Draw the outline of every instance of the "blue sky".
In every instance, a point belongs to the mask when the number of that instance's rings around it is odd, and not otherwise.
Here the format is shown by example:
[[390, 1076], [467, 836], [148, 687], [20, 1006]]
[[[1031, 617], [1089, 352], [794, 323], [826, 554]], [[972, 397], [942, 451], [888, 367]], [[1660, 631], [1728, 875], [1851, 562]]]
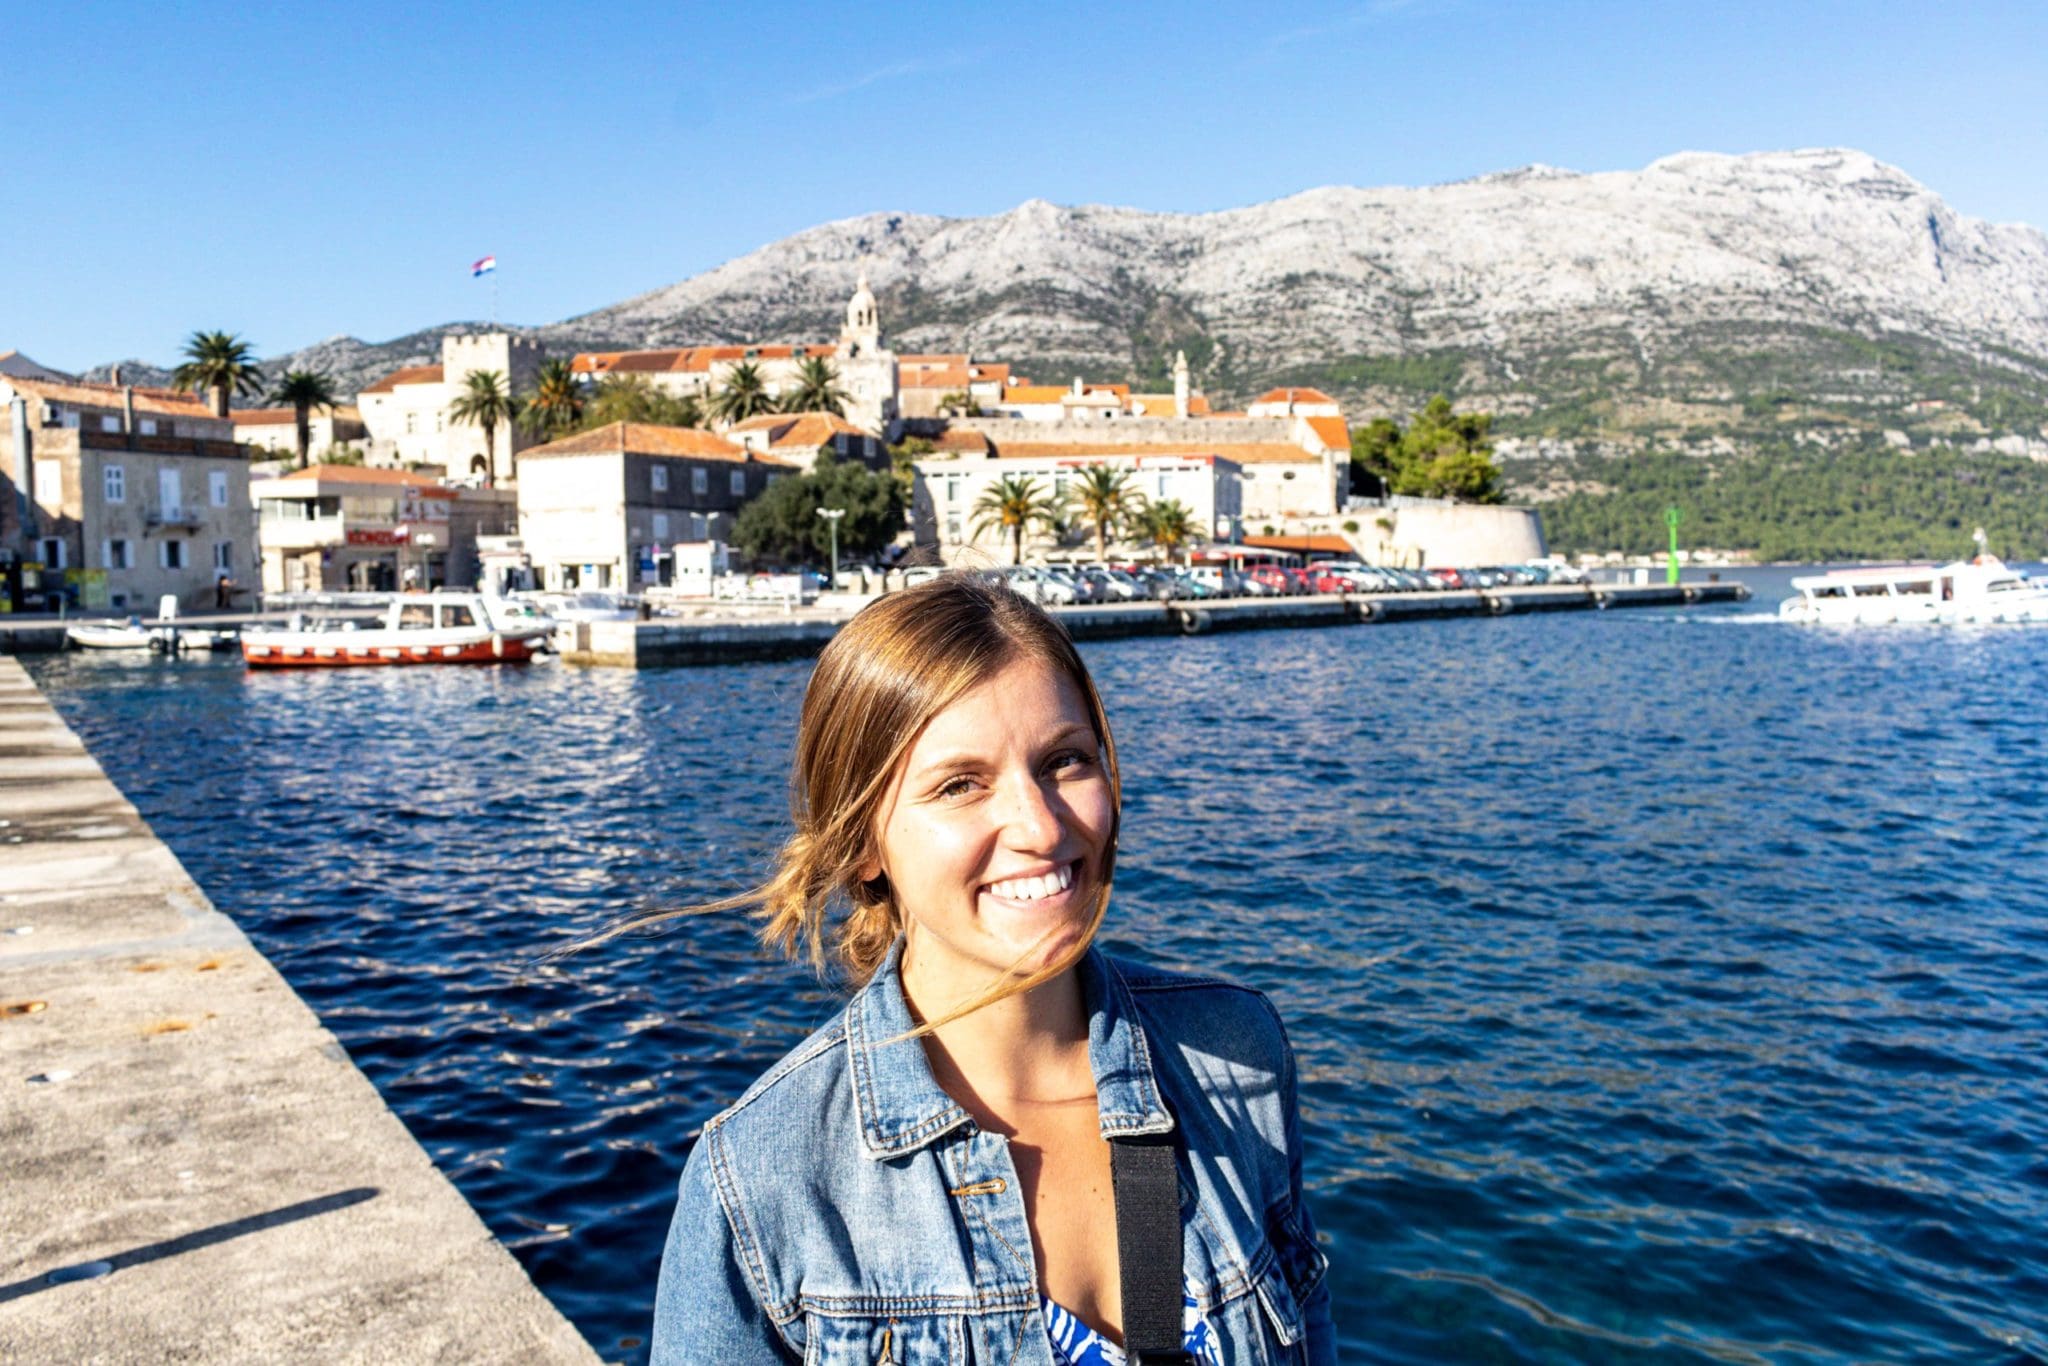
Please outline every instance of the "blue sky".
[[21, 6], [9, 17], [0, 124], [9, 129], [9, 205], [0, 215], [0, 343], [66, 368], [133, 356], [165, 363], [193, 328], [229, 328], [270, 354], [343, 332], [378, 341], [435, 323], [488, 316], [489, 287], [466, 276], [470, 259], [495, 252], [505, 320], [550, 322], [679, 280], [814, 223], [884, 208], [962, 216], [998, 212], [1031, 197], [1195, 212], [1258, 202], [1324, 184], [1430, 184], [1539, 161], [1585, 171], [1638, 167], [1673, 151], [1853, 145], [1903, 168], [1969, 215], [2048, 227], [2048, 3], [1623, 3], [1619, 0], [1388, 0], [1267, 7], [1207, 3], [1062, 6], [670, 4], [363, 4]]

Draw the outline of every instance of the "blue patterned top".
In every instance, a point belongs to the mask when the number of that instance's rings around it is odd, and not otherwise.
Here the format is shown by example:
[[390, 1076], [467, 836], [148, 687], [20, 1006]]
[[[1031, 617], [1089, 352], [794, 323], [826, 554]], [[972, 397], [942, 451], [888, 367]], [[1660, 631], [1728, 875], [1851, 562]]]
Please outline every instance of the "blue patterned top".
[[[1061, 1366], [1125, 1366], [1126, 1357], [1123, 1349], [1108, 1341], [1076, 1315], [1048, 1298], [1041, 1296], [1041, 1307], [1051, 1341], [1056, 1362]], [[1223, 1366], [1220, 1351], [1206, 1319], [1201, 1315], [1192, 1296], [1187, 1294], [1184, 1287], [1184, 1349], [1207, 1366]]]

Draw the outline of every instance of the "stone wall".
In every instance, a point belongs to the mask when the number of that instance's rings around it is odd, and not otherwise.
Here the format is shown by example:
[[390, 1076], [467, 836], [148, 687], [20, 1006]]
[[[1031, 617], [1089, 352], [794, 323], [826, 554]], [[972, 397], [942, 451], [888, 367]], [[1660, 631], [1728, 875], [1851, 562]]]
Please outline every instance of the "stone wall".
[[979, 431], [999, 446], [1006, 441], [1021, 442], [1088, 443], [1104, 446], [1143, 444], [1184, 443], [1193, 446], [1255, 442], [1294, 443], [1294, 418], [1116, 418], [1100, 421], [1089, 420], [1048, 422], [999, 418], [972, 418], [953, 421], [952, 429]]

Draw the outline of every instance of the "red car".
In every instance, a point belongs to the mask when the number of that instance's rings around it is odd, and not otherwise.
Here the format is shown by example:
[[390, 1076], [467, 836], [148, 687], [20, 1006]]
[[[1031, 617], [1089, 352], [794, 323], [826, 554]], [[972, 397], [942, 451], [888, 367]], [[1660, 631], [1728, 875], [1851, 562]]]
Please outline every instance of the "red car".
[[1341, 594], [1351, 592], [1353, 587], [1352, 581], [1345, 577], [1328, 571], [1317, 565], [1310, 565], [1301, 572], [1310, 586], [1310, 591], [1320, 594]]

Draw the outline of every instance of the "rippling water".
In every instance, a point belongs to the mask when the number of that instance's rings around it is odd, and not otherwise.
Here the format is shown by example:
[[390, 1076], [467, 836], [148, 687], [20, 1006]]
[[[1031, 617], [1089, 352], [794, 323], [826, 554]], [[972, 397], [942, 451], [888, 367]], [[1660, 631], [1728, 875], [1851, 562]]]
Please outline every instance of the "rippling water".
[[[1302, 1056], [1309, 1179], [1328, 1246], [1347, 1361], [2048, 1360], [2048, 832], [2043, 832], [2048, 629], [1803, 629], [1771, 620], [1780, 575], [1748, 609], [1590, 613], [1090, 645], [1119, 739], [1129, 787], [1112, 948], [1236, 976], [1276, 996]], [[238, 664], [68, 657], [31, 661], [37, 678], [157, 830], [336, 1032], [406, 1123], [552, 1297], [608, 1358], [640, 1359], [673, 1183], [699, 1124], [838, 1004], [800, 972], [762, 961], [743, 926], [702, 921], [539, 968], [539, 956], [632, 910], [730, 891], [759, 867], [784, 818], [783, 774], [807, 663], [632, 674], [558, 667], [246, 675]]]

